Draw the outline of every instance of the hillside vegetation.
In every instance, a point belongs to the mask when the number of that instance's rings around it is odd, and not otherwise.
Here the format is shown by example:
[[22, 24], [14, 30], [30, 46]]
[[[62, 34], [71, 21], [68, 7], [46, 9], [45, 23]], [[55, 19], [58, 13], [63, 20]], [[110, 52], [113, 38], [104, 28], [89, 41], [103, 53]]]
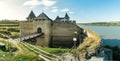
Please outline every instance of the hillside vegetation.
[[[14, 41], [10, 40], [12, 41], [8, 41], [0, 40], [0, 44], [1, 43], [5, 44], [6, 48], [5, 46], [5, 50], [2, 50], [0, 47], [0, 58], [1, 56], [0, 60], [3, 61], [46, 61], [42, 58], [45, 57], [50, 60], [54, 60], [54, 58], [61, 55], [69, 50], [70, 49], [62, 48], [51, 48], [45, 47], [35, 46], [24, 42]], [[13, 49], [17, 49], [15, 50], [13, 52]], [[44, 57], [39, 56], [41, 55]], [[6, 57], [8, 58], [5, 58]]]
[[0, 23], [0, 25], [3, 24], [13, 25], [14, 24], [19, 24], [19, 21], [15, 20], [1, 20]]
[[[5, 50], [1, 50], [0, 48], [0, 61], [40, 61], [40, 59], [36, 56], [38, 55], [36, 55], [32, 52], [27, 49], [18, 42], [12, 42], [14, 41], [9, 42], [9, 46], [8, 43], [8, 41], [0, 40], [0, 42], [4, 43], [6, 47], [5, 46]], [[14, 49], [16, 48], [18, 49], [13, 51], [13, 49]]]
[[96, 51], [98, 51], [98, 49], [101, 45], [101, 38], [94, 32], [90, 30], [86, 30], [83, 32], [85, 32], [87, 36], [84, 40], [84, 42], [83, 42], [79, 45], [77, 49], [77, 53], [78, 53], [80, 58], [86, 58], [88, 55], [89, 57], [96, 54]]
[[3, 20], [5, 21], [0, 21], [0, 37], [3, 38], [8, 39], [9, 37], [14, 38], [19, 37], [19, 33], [20, 35], [19, 31], [20, 33], [19, 21], [11, 20]]
[[95, 23], [78, 23], [78, 25], [82, 25], [93, 26], [120, 26], [120, 22], [97, 22]]

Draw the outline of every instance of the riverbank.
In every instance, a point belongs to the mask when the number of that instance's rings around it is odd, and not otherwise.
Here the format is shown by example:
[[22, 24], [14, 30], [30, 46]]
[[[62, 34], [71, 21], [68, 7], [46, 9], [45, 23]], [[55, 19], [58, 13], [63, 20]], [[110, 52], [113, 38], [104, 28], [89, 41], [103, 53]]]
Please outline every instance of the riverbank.
[[102, 43], [105, 48], [108, 48], [112, 50], [113, 56], [112, 54], [113, 60], [118, 61], [120, 61], [119, 56], [120, 58], [120, 54], [118, 54], [120, 51], [120, 36], [119, 38], [120, 34], [119, 30], [120, 32], [120, 27], [118, 26], [108, 26], [110, 27], [106, 26], [80, 26], [83, 28], [88, 29], [92, 29], [90, 30], [97, 32], [95, 33], [99, 34], [102, 40]]
[[120, 34], [119, 30], [120, 32], [120, 27], [118, 26], [109, 26], [111, 27], [105, 26], [79, 26], [86, 29], [90, 29], [100, 35], [100, 36], [102, 40], [103, 45], [105, 45], [116, 46], [114, 45], [120, 46], [119, 42], [120, 44], [120, 36], [119, 38]]
[[[91, 56], [97, 53], [97, 52], [100, 48], [101, 46], [101, 37], [100, 39], [99, 35], [92, 31], [87, 29], [84, 30], [84, 31], [87, 36], [86, 38], [85, 36], [85, 38], [82, 43], [81, 43], [77, 49], [77, 53], [78, 53], [80, 58], [86, 58], [86, 53], [87, 55], [91, 55]], [[98, 49], [98, 48], [99, 48], [99, 49]]]

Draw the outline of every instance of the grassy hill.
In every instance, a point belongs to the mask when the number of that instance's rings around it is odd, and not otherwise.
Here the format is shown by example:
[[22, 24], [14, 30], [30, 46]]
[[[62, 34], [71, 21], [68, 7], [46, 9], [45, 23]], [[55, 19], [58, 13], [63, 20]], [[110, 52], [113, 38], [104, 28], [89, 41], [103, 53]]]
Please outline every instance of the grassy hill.
[[15, 24], [19, 24], [19, 21], [17, 20], [1, 20], [0, 22], [0, 26], [2, 24], [9, 24], [7, 25]]
[[20, 29], [19, 25], [19, 21], [13, 20], [3, 20], [1, 21], [0, 22], [0, 37], [2, 38], [6, 38], [6, 40], [9, 36], [10, 37], [14, 38], [19, 37], [20, 32], [19, 34]]
[[[38, 55], [44, 55], [42, 56], [49, 58], [47, 59], [53, 60], [53, 56], [55, 59], [55, 56], [59, 56], [68, 51], [70, 49], [62, 48], [52, 48], [44, 47], [44, 48], [39, 46], [35, 46], [24, 42], [14, 41], [11, 40], [11, 41], [0, 40], [0, 44], [1, 43], [5, 44], [6, 48], [5, 46], [5, 50], [0, 49], [0, 60], [3, 61], [44, 61], [44, 59]], [[16, 47], [16, 50], [13, 51], [13, 49], [15, 49]], [[6, 57], [8, 58], [5, 58]]]

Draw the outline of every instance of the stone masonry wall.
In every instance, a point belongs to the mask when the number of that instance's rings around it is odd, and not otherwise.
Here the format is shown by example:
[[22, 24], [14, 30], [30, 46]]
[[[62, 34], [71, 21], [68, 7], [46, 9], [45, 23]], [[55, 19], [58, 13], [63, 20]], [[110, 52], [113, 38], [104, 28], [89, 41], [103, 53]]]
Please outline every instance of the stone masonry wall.
[[21, 36], [26, 36], [27, 35], [35, 33], [33, 31], [33, 22], [31, 21], [21, 21], [20, 23], [20, 27], [21, 31], [20, 29]]
[[[62, 47], [66, 47], [68, 45], [68, 47], [70, 47], [73, 46], [73, 44], [74, 42], [73, 42], [73, 37], [77, 37], [77, 44], [79, 44], [83, 40], [81, 38], [82, 38], [82, 35], [80, 35], [82, 31], [83, 32], [82, 29], [75, 24], [73, 23], [60, 22], [58, 23], [58, 22], [56, 22], [53, 24], [53, 26], [52, 26], [52, 41], [51, 42], [53, 44], [53, 47], [56, 47], [56, 46], [58, 47], [57, 45], [62, 46]], [[75, 36], [74, 32], [77, 31], [79, 33]], [[56, 46], [55, 45], [56, 45]], [[65, 46], [66, 45], [66, 46]]]
[[41, 28], [43, 33], [45, 34], [42, 36], [44, 38], [39, 37], [39, 39], [37, 39], [37, 42], [40, 42], [36, 44], [39, 45], [41, 45], [42, 41], [44, 41], [44, 46], [49, 46], [50, 41], [51, 29], [51, 21], [49, 20], [37, 20], [33, 21], [34, 25], [33, 23], [34, 32], [37, 32], [37, 29], [40, 28]]

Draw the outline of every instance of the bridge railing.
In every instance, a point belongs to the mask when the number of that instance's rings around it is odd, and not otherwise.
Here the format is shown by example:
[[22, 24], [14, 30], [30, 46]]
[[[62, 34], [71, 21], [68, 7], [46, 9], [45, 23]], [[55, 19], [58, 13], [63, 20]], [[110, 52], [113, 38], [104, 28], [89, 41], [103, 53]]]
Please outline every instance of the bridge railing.
[[43, 35], [45, 33], [38, 33], [30, 35], [22, 36], [18, 39], [20, 39], [20, 41], [26, 40], [37, 37]]

